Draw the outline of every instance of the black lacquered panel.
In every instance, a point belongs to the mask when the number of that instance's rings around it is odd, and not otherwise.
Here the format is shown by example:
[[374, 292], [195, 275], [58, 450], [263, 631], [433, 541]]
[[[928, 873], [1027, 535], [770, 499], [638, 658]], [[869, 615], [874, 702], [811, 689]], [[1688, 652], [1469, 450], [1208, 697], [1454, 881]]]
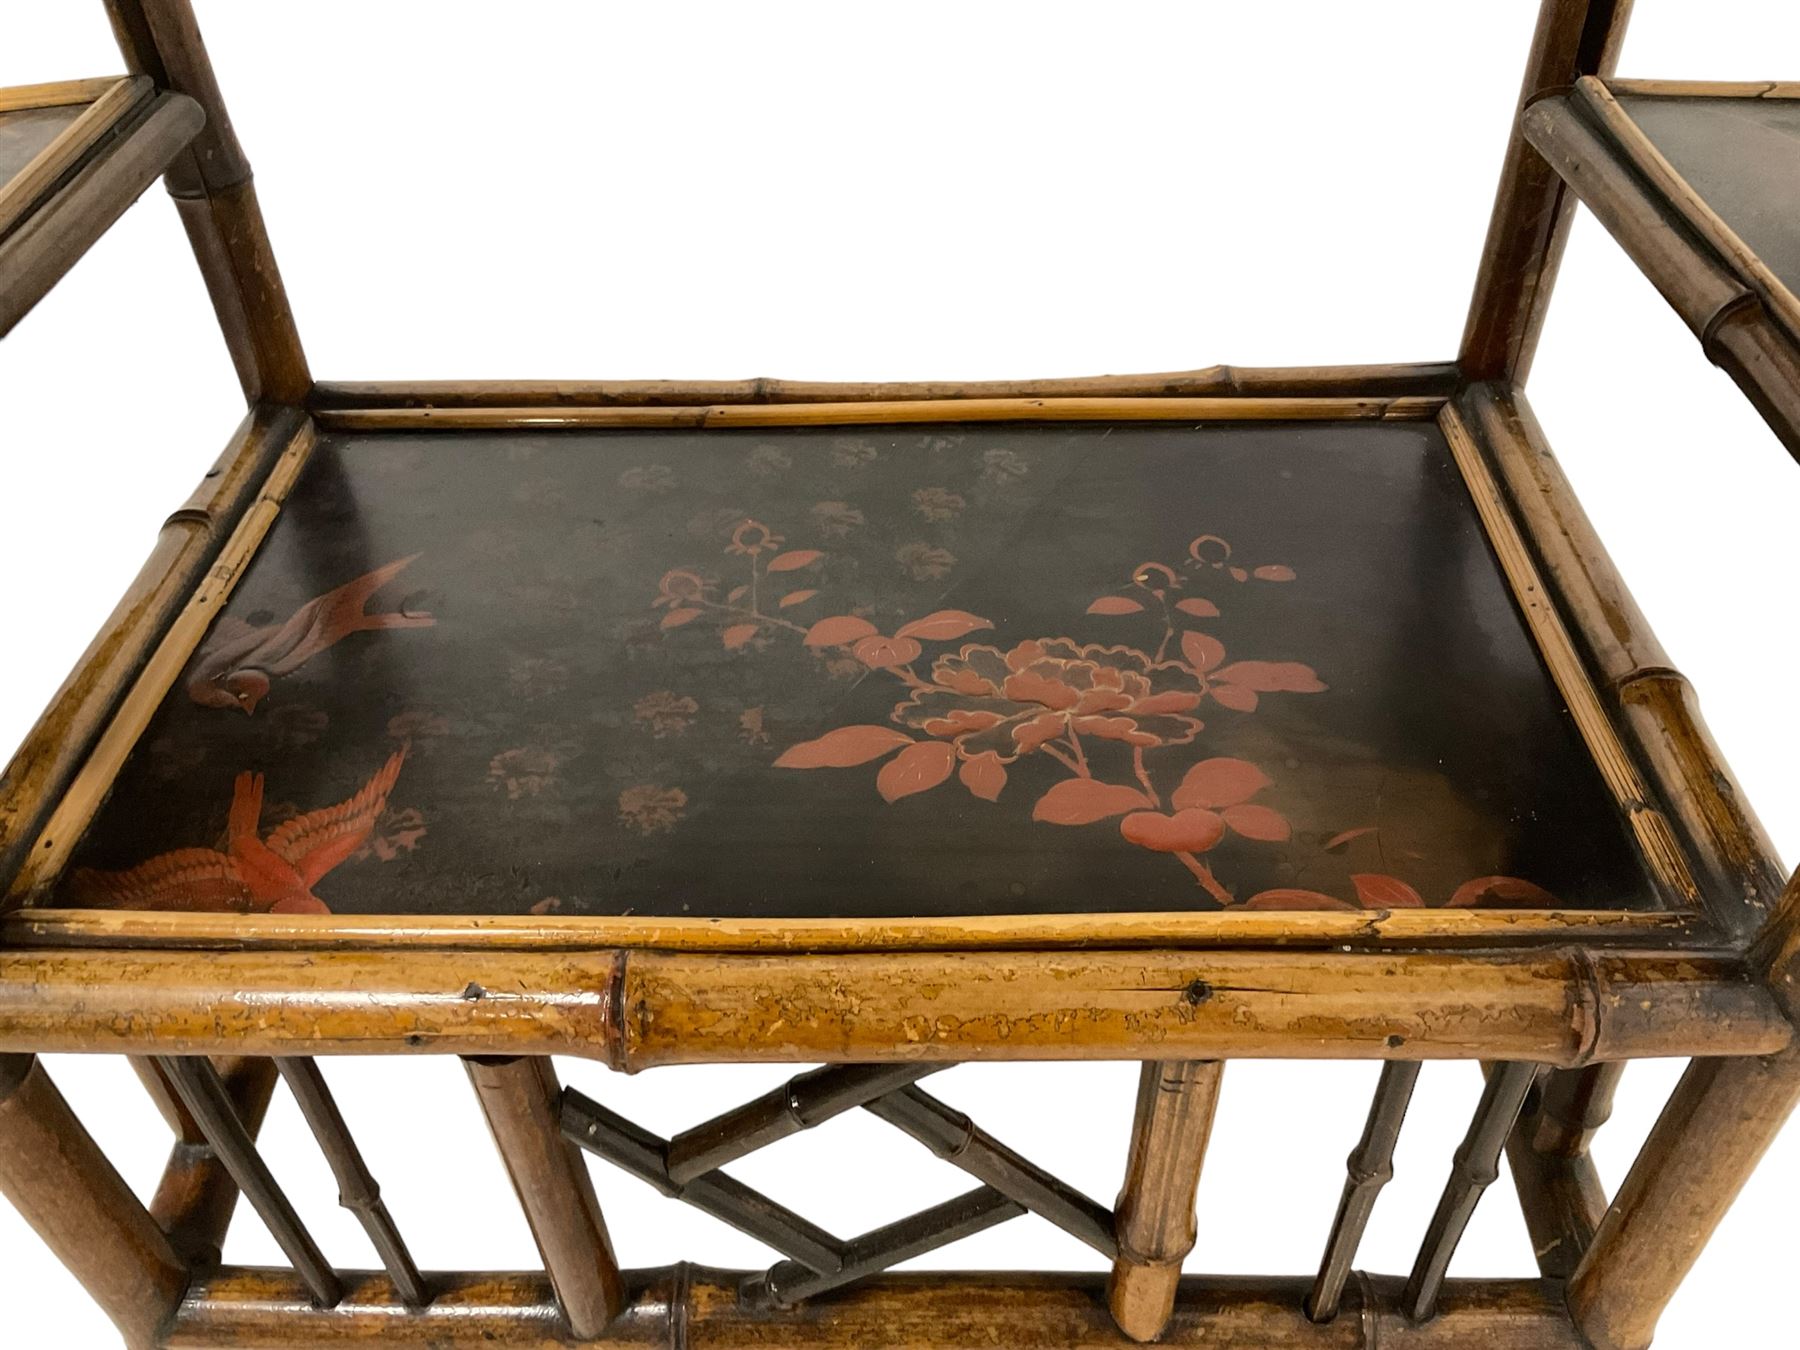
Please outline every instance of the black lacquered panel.
[[260, 554], [132, 758], [64, 884], [61, 903], [354, 912], [878, 916], [1428, 905], [1623, 907], [1648, 904], [1650, 892], [1610, 800], [1526, 634], [1442, 438], [1432, 424], [1095, 424], [357, 435], [323, 441]]
[[1800, 293], [1800, 99], [1771, 98], [1620, 95], [1619, 101], [1666, 159], [1790, 290]]

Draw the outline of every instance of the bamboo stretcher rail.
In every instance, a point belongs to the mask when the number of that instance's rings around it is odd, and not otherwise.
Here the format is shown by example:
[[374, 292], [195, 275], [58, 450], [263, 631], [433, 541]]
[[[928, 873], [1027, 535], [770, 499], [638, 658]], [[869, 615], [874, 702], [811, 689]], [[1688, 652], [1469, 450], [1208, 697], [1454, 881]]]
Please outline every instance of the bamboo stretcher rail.
[[1141, 397], [981, 398], [855, 402], [672, 406], [407, 407], [318, 409], [313, 415], [323, 430], [368, 432], [455, 430], [598, 428], [705, 428], [953, 422], [1118, 420], [1127, 421], [1281, 421], [1430, 420], [1444, 404], [1443, 395], [1388, 397], [1155, 398]]
[[[1529, 372], [1568, 235], [1574, 205], [1561, 180], [1528, 143], [1515, 116], [1458, 358], [1462, 372], [1469, 380], [1499, 380], [1522, 386]], [[1569, 86], [1582, 74], [1610, 75], [1617, 61], [1633, 0], [1543, 0], [1529, 53], [1518, 105], [1520, 112], [1544, 92]]]
[[74, 1115], [39, 1062], [28, 1057], [0, 1057], [0, 1191], [120, 1330], [130, 1350], [150, 1350], [188, 1285], [188, 1271], [160, 1229]]
[[953, 953], [756, 956], [646, 952], [569, 954], [434, 952], [406, 954], [221, 952], [199, 962], [180, 952], [0, 951], [0, 1050], [189, 1054], [568, 1054], [606, 1061], [621, 1069], [699, 1062], [858, 1063], [1121, 1058], [1152, 1052], [1180, 1058], [1516, 1058], [1561, 1067], [1650, 1055], [1768, 1054], [1789, 1044], [1794, 1031], [1768, 991], [1748, 980], [1738, 958], [1689, 952], [1617, 953], [1554, 948], [1518, 953], [1213, 952]]
[[1176, 1303], [1182, 1263], [1195, 1244], [1197, 1233], [1196, 1194], [1216, 1110], [1224, 1068], [1223, 1061], [1146, 1061], [1142, 1066], [1125, 1177], [1115, 1209], [1117, 1250], [1107, 1288], [1108, 1305], [1120, 1329], [1137, 1342], [1157, 1339], [1167, 1326]]
[[564, 1138], [560, 1125], [560, 1089], [548, 1057], [526, 1058], [466, 1058], [465, 1066], [571, 1332], [578, 1337], [595, 1337], [622, 1309], [627, 1293], [589, 1174], [574, 1146]]
[[294, 411], [254, 408], [193, 494], [165, 523], [152, 551], [125, 594], [0, 776], [0, 885], [10, 879], [148, 658], [277, 462], [304, 429], [305, 417]]
[[1265, 368], [1218, 365], [1190, 371], [1017, 380], [881, 382], [802, 381], [773, 378], [715, 381], [647, 380], [581, 381], [529, 380], [454, 381], [318, 382], [308, 405], [320, 411], [422, 408], [662, 406], [876, 402], [1020, 398], [1117, 397], [1350, 397], [1450, 396], [1462, 382], [1454, 362], [1408, 364]]
[[1708, 913], [1733, 942], [1745, 941], [1774, 910], [1786, 878], [1771, 841], [1706, 729], [1691, 685], [1676, 671], [1635, 603], [1574, 494], [1523, 394], [1480, 384], [1467, 390], [1455, 406], [1505, 489], [1508, 502], [1529, 537], [1549, 591], [1631, 747], [1658, 799], [1666, 808], [1699, 878]]
[[1433, 948], [1556, 945], [1579, 941], [1600, 946], [1718, 945], [1704, 917], [1690, 913], [1637, 911], [1499, 911], [1411, 908], [1355, 914], [1326, 911], [1067, 915], [899, 919], [730, 919], [622, 917], [400, 916], [229, 914], [63, 909], [29, 906], [0, 918], [0, 945], [15, 947], [290, 951], [463, 949], [574, 952], [613, 948], [751, 953], [1085, 948], [1182, 950], [1244, 947]]
[[[739, 1299], [740, 1273], [685, 1266], [629, 1273], [630, 1303], [602, 1337], [578, 1343], [592, 1350], [917, 1350], [997, 1344], [1046, 1350], [1104, 1350], [1121, 1343], [1104, 1304], [1098, 1276], [931, 1272], [885, 1276], [830, 1299], [801, 1306], [775, 1319]], [[393, 1302], [384, 1277], [351, 1275], [344, 1301], [330, 1312], [313, 1309], [286, 1273], [229, 1268], [197, 1283], [163, 1343], [170, 1350], [287, 1350], [298, 1342], [312, 1347], [377, 1346], [403, 1350], [572, 1350], [542, 1276], [507, 1274], [440, 1276], [438, 1298], [426, 1312], [410, 1313]], [[1308, 1322], [1300, 1310], [1305, 1279], [1197, 1278], [1182, 1280], [1168, 1329], [1158, 1344], [1185, 1350], [1375, 1350], [1384, 1346], [1431, 1350], [1584, 1350], [1569, 1323], [1558, 1286], [1548, 1281], [1449, 1281], [1435, 1321], [1413, 1327], [1399, 1307], [1399, 1280], [1361, 1276], [1347, 1290], [1344, 1315], [1325, 1327]]]

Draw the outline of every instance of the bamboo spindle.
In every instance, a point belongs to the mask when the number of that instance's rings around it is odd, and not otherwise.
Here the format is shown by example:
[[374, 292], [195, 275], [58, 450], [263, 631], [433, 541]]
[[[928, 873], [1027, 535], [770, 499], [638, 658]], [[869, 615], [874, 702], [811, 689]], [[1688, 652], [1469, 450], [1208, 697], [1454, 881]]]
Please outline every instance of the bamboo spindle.
[[1588, 1149], [1592, 1137], [1610, 1116], [1614, 1093], [1625, 1066], [1621, 1061], [1578, 1070], [1556, 1070], [1545, 1075], [1507, 1144], [1508, 1159], [1541, 1272], [1547, 1277], [1567, 1280], [1590, 1243], [1607, 1206], [1605, 1193]]
[[626, 1292], [588, 1171], [575, 1146], [564, 1139], [560, 1124], [560, 1089], [549, 1057], [466, 1058], [466, 1067], [571, 1331], [582, 1340], [597, 1337], [625, 1306]]
[[1182, 1262], [1197, 1238], [1195, 1198], [1222, 1079], [1224, 1061], [1148, 1061], [1142, 1067], [1125, 1180], [1114, 1212], [1118, 1249], [1108, 1288], [1108, 1302], [1118, 1327], [1135, 1340], [1150, 1341], [1164, 1330], [1174, 1305]]
[[131, 1350], [145, 1350], [157, 1343], [163, 1326], [173, 1316], [188, 1283], [188, 1273], [166, 1237], [79, 1122], [40, 1064], [31, 1056], [0, 1056], [0, 1190], [117, 1326]]

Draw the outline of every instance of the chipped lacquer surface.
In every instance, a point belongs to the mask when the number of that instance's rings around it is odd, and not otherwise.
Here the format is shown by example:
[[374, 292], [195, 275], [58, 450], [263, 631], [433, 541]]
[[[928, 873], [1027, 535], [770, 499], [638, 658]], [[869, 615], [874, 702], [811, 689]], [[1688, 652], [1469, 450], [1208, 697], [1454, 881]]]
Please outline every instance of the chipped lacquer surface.
[[1533, 649], [1439, 432], [1429, 425], [1099, 425], [344, 435], [323, 441], [267, 542], [143, 738], [54, 901], [64, 905], [281, 912], [833, 917], [1282, 909], [1634, 907], [1651, 896], [1606, 793]]

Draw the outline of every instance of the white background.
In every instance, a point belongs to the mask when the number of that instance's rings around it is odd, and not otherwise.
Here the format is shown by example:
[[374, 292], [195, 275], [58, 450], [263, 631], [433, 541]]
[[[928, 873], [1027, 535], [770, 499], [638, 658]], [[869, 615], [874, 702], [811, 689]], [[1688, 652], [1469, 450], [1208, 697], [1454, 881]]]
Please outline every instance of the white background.
[[[1536, 7], [1535, 0], [1228, 3], [513, 4], [330, 0], [211, 1], [199, 9], [318, 377], [620, 377], [986, 378], [1193, 367], [1441, 359], [1455, 353]], [[1800, 782], [1795, 775], [1800, 614], [1792, 538], [1800, 471], [1601, 228], [1578, 221], [1530, 390], [1537, 410], [1596, 523], [1673, 658], [1699, 685], [1715, 735], [1790, 863], [1800, 852]], [[0, 532], [9, 562], [0, 610], [0, 754], [22, 737], [242, 412], [233, 376], [171, 203], [154, 188], [0, 347]], [[1300, 1273], [1314, 1267], [1376, 1072], [1372, 1066], [1238, 1062], [1228, 1072], [1190, 1271]], [[427, 1268], [525, 1267], [535, 1254], [458, 1065], [427, 1059], [327, 1065], [399, 1221]], [[1659, 1347], [1791, 1344], [1791, 1203], [1800, 1190], [1800, 1126], [1777, 1145], [1665, 1318]], [[1004, 1139], [1108, 1202], [1122, 1172], [1134, 1066], [961, 1068], [932, 1087]], [[735, 1169], [847, 1234], [961, 1190], [964, 1178], [872, 1119], [854, 1114]], [[1687, 78], [1800, 79], [1800, 12], [1779, 0], [1639, 0], [1622, 74]], [[1360, 1264], [1403, 1274], [1479, 1088], [1473, 1065], [1429, 1067]], [[112, 1346], [110, 1327], [10, 1210], [0, 1204], [0, 1293], [10, 1346]], [[120, 68], [97, 0], [0, 0], [0, 85], [96, 75]], [[625, 1263], [766, 1264], [756, 1244], [600, 1165], [595, 1177]], [[149, 1195], [168, 1147], [166, 1131], [122, 1061], [52, 1058], [51, 1072], [132, 1185]], [[784, 1077], [749, 1068], [656, 1071], [632, 1080], [569, 1063], [564, 1077], [657, 1130], [675, 1131]], [[270, 1158], [336, 1264], [375, 1264], [284, 1093], [263, 1132]], [[1028, 1218], [938, 1254], [927, 1265], [1092, 1268], [1091, 1252]], [[1505, 1180], [1479, 1210], [1452, 1273], [1524, 1276], [1533, 1260]], [[1680, 1066], [1634, 1065], [1596, 1155], [1609, 1186], [1620, 1178]], [[226, 1252], [234, 1262], [283, 1263], [257, 1219], [241, 1209]]]

